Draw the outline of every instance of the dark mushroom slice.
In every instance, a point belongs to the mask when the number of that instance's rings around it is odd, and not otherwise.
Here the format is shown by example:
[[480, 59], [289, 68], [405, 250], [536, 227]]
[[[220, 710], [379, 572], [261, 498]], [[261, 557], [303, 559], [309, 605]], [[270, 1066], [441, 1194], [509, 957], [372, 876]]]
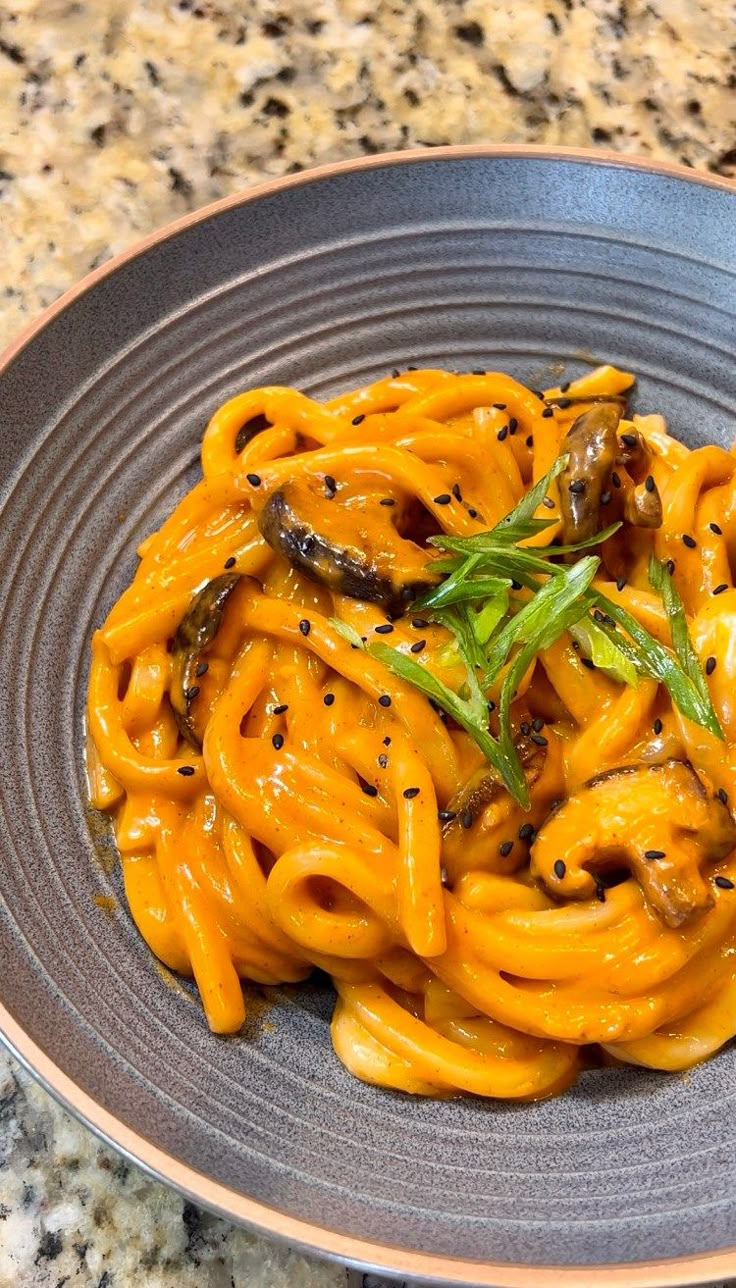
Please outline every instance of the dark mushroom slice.
[[364, 508], [349, 508], [332, 498], [327, 506], [311, 485], [286, 484], [268, 496], [258, 513], [258, 526], [265, 540], [297, 570], [336, 593], [379, 604], [392, 616], [400, 616], [419, 595], [436, 583], [426, 569], [427, 555], [416, 545], [400, 536], [385, 509], [376, 505], [377, 515], [369, 520]]
[[235, 450], [238, 454], [244, 450], [248, 443], [260, 433], [267, 429], [272, 427], [272, 424], [263, 413], [259, 413], [248, 419], [238, 430], [235, 441]]
[[559, 479], [560, 508], [563, 520], [563, 541], [568, 544], [590, 539], [601, 529], [601, 498], [605, 492], [610, 491], [610, 478], [618, 451], [617, 429], [621, 418], [621, 407], [612, 403], [601, 403], [577, 418], [566, 435], [560, 450], [570, 458]]
[[711, 884], [703, 877], [702, 868], [725, 857], [736, 845], [736, 824], [721, 799], [708, 793], [688, 761], [669, 760], [660, 764], [625, 766], [597, 776], [585, 784], [556, 810], [543, 825], [531, 850], [531, 869], [553, 896], [583, 900], [595, 896], [601, 874], [626, 867], [638, 882], [649, 905], [667, 925], [675, 929], [714, 904]]
[[[450, 816], [444, 824], [442, 835], [442, 859], [451, 880], [455, 880], [465, 871], [476, 868], [504, 874], [518, 869], [528, 859], [528, 845], [536, 826], [548, 812], [554, 792], [560, 789], [557, 782], [551, 787], [549, 796], [534, 800], [531, 812], [525, 811], [515, 804], [496, 771], [486, 765], [478, 769], [448, 804], [446, 813]], [[530, 790], [538, 784], [545, 767], [546, 750], [522, 735], [515, 742]]]
[[232, 591], [241, 578], [239, 573], [226, 573], [213, 578], [195, 595], [175, 634], [172, 652], [172, 677], [170, 700], [181, 735], [198, 751], [202, 745], [193, 720], [192, 705], [199, 692], [196, 674], [203, 650], [213, 641], [220, 627], [225, 606]]

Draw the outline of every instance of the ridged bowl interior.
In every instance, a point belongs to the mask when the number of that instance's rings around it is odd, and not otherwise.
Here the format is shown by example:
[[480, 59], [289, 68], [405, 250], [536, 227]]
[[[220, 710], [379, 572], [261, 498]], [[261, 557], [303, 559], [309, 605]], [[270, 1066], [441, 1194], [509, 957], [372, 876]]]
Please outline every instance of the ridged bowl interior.
[[[242, 1037], [210, 1036], [191, 991], [166, 979], [131, 925], [109, 839], [90, 832], [82, 775], [82, 721], [90, 634], [134, 573], [136, 546], [197, 478], [198, 439], [213, 408], [244, 386], [293, 384], [320, 398], [407, 364], [506, 369], [535, 385], [600, 358], [638, 372], [637, 408], [661, 411], [687, 443], [731, 442], [736, 402], [736, 198], [721, 188], [609, 161], [531, 156], [427, 156], [307, 177], [208, 215], [117, 267], [45, 324], [15, 356], [0, 379], [3, 490], [0, 535], [2, 719], [0, 798], [0, 1000], [26, 1033], [83, 1091], [163, 1152], [260, 1203], [332, 1231], [435, 1256], [526, 1265], [635, 1262], [683, 1256], [736, 1245], [736, 1057], [732, 1048], [684, 1078], [637, 1070], [590, 1071], [562, 1098], [530, 1106], [414, 1099], [354, 1082], [332, 1053], [327, 1026], [333, 998], [324, 983], [285, 990], [255, 1008]], [[116, 900], [111, 912], [94, 901], [100, 894]]]

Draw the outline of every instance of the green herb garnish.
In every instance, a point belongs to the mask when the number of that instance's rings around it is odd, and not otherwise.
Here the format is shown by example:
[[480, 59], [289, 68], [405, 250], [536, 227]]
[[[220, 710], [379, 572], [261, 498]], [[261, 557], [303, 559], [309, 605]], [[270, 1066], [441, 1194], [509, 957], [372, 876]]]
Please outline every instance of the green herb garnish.
[[[368, 649], [395, 674], [423, 692], [471, 735], [518, 804], [529, 808], [528, 786], [511, 730], [511, 705], [524, 675], [539, 654], [569, 629], [582, 654], [613, 679], [636, 687], [642, 675], [664, 684], [672, 701], [684, 716], [722, 739], [723, 734], [711, 701], [706, 680], [689, 636], [683, 603], [665, 566], [653, 559], [650, 566], [650, 582], [663, 601], [672, 636], [672, 649], [658, 642], [632, 615], [591, 586], [601, 562], [597, 555], [584, 555], [574, 564], [555, 563], [556, 558], [601, 544], [622, 525], [614, 524], [589, 539], [571, 546], [520, 546], [557, 521], [535, 516], [551, 484], [568, 462], [563, 455], [507, 516], [489, 530], [467, 539], [442, 535], [430, 539], [443, 553], [430, 567], [444, 579], [412, 607], [449, 629], [452, 639], [449, 661], [463, 665], [465, 676], [458, 694], [440, 680], [424, 665], [383, 643], [372, 643]], [[498, 738], [490, 732], [487, 692], [506, 665], [498, 706]]]

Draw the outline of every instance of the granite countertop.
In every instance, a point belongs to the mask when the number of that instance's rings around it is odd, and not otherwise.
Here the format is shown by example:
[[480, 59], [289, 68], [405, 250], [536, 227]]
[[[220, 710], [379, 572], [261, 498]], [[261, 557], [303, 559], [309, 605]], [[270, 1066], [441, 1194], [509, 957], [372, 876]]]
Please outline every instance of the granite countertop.
[[[0, 344], [76, 279], [151, 228], [257, 180], [325, 162], [389, 149], [460, 142], [529, 142], [606, 147], [678, 161], [728, 176], [736, 174], [736, 71], [731, 0], [412, 0], [250, 0], [19, 0], [0, 4], [0, 220], [3, 232]], [[342, 1288], [363, 1278], [285, 1250], [202, 1213], [118, 1158], [57, 1107], [10, 1058], [0, 1052], [0, 1288], [124, 1288], [145, 1283], [146, 1288]]]

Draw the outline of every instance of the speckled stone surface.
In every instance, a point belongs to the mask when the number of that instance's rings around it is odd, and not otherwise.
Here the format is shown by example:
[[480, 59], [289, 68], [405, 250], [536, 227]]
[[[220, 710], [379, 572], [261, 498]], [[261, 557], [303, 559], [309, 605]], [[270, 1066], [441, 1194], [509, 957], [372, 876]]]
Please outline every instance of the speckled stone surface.
[[[526, 141], [611, 147], [675, 160], [728, 175], [736, 168], [736, 81], [732, 6], [724, 0], [662, 0], [651, 4], [592, 0], [545, 0], [390, 3], [372, 0], [278, 4], [98, 0], [20, 0], [0, 7], [0, 225], [2, 229], [0, 344], [75, 279], [158, 224], [252, 182], [322, 162], [421, 143]], [[347, 1288], [347, 1272], [300, 1257], [209, 1217], [119, 1160], [58, 1108], [6, 1055], [0, 1052], [0, 1288], [146, 1285], [152, 1288], [278, 1288]]]

